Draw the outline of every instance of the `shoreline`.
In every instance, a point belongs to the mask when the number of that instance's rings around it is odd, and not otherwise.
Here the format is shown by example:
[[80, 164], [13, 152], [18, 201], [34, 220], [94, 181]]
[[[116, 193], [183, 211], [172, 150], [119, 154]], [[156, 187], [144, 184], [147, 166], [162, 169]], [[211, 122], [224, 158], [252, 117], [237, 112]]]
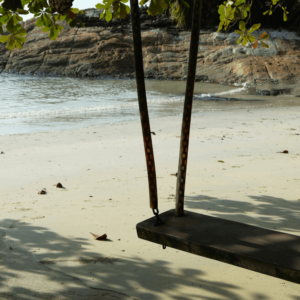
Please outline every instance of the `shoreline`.
[[[164, 250], [158, 245], [137, 239], [135, 224], [153, 215], [149, 207], [144, 151], [139, 120], [128, 123], [60, 132], [40, 133], [8, 136], [0, 136], [0, 144], [4, 153], [0, 156], [1, 170], [0, 197], [3, 208], [0, 213], [0, 231], [1, 275], [0, 296], [6, 299], [21, 299], [29, 296], [33, 299], [96, 299], [114, 296], [118, 299], [190, 299], [208, 298], [249, 300], [259, 295], [265, 299], [294, 300], [300, 293], [299, 285], [168, 248]], [[187, 210], [299, 235], [300, 196], [298, 191], [300, 158], [299, 146], [300, 140], [299, 130], [300, 107], [289, 107], [200, 113], [192, 118], [190, 146], [185, 204]], [[181, 121], [181, 116], [172, 116], [151, 120], [151, 128], [156, 134], [153, 139], [158, 184], [159, 208], [161, 212], [173, 208], [176, 179], [172, 174], [177, 171]], [[107, 234], [110, 242], [95, 241], [90, 233]], [[46, 195], [37, 194], [44, 187], [47, 191]], [[60, 181], [65, 189], [54, 187]], [[289, 154], [277, 153], [288, 149]]]

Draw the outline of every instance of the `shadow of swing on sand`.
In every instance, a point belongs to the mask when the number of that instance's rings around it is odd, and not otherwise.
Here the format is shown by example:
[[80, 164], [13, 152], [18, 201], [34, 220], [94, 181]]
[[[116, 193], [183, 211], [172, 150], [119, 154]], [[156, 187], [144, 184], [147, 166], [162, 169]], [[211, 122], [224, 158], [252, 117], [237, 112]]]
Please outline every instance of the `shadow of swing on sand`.
[[296, 235], [300, 235], [300, 225], [299, 221], [300, 217], [300, 201], [292, 201], [282, 198], [265, 195], [257, 196], [247, 196], [256, 201], [253, 203], [228, 199], [224, 199], [203, 195], [199, 195], [195, 196], [185, 196], [185, 209], [198, 209], [209, 212], [209, 215], [221, 218], [256, 226], [272, 230], [285, 231], [288, 233]]

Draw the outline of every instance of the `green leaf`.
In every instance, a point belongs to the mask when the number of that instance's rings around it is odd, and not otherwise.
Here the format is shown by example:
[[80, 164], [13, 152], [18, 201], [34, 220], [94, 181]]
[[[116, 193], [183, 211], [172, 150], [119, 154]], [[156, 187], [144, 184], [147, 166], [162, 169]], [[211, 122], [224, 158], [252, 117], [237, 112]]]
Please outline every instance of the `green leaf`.
[[238, 34], [242, 34], [243, 32], [244, 31], [237, 30], [233, 31]]
[[22, 49], [23, 42], [18, 39], [15, 37], [14, 42], [14, 46], [17, 48]]
[[54, 15], [55, 21], [64, 21], [65, 20], [67, 16], [65, 15], [56, 14]]
[[15, 32], [16, 35], [21, 36], [26, 36], [27, 35], [27, 31], [26, 30], [22, 28], [22, 29], [19, 30]]
[[51, 29], [48, 27], [43, 27], [41, 30], [44, 32], [47, 32]]
[[242, 35], [237, 41], [237, 44], [240, 44], [242, 39]]
[[262, 14], [265, 15], [269, 12], [269, 10], [265, 12]]
[[43, 7], [39, 2], [35, 1], [36, 2], [32, 2], [32, 3], [29, 7], [29, 11], [34, 14], [41, 12], [42, 9], [43, 11]]
[[120, 12], [119, 14], [121, 18], [125, 18], [127, 15], [127, 11], [126, 7], [128, 6], [124, 5], [126, 4], [120, 3]]
[[15, 47], [16, 49], [13, 37], [11, 36], [7, 44], [7, 48], [10, 50], [13, 50]]
[[236, 10], [235, 8], [232, 8], [232, 6], [228, 4], [225, 9], [225, 18], [227, 21], [231, 21], [234, 20], [234, 17]]
[[77, 20], [75, 19], [72, 20], [71, 18], [69, 24], [72, 28], [73, 27], [77, 26]]
[[51, 19], [50, 14], [46, 13], [44, 15], [44, 24], [46, 27], [50, 27], [53, 23]]
[[262, 43], [263, 47], [268, 48], [269, 48], [269, 45], [261, 41], [260, 42]]
[[221, 160], [217, 160], [219, 161], [218, 162], [223, 163], [225, 162]]
[[254, 43], [256, 40], [257, 39], [253, 36], [248, 34], [247, 37], [250, 42], [250, 43]]
[[254, 24], [250, 29], [250, 30], [247, 31], [251, 33], [260, 28], [261, 24], [262, 23], [256, 23], [258, 24]]
[[13, 22], [14, 26], [16, 23], [17, 25], [19, 21], [17, 15], [13, 15], [12, 19], [13, 17]]
[[0, 23], [5, 24], [6, 24], [6, 23], [9, 19], [8, 15], [2, 15], [4, 16], [0, 16]]
[[98, 3], [95, 7], [98, 9], [104, 9], [105, 6], [104, 5], [99, 3], [99, 5]]
[[14, 33], [15, 33], [21, 29], [22, 27], [22, 25], [18, 23], [19, 24], [14, 25]]
[[8, 32], [13, 33], [13, 28], [14, 30], [13, 25], [14, 25], [13, 22], [13, 18], [11, 17], [7, 23], [6, 28]]
[[245, 5], [244, 4], [245, 0], [238, 0], [235, 2], [235, 6]]
[[77, 14], [79, 11], [79, 9], [77, 8], [71, 8], [70, 10], [75, 14]]
[[26, 38], [25, 38], [21, 36], [15, 36], [15, 40], [16, 39], [23, 43], [26, 42]]
[[19, 14], [25, 15], [29, 14], [29, 12], [23, 9], [18, 9], [16, 12]]
[[112, 18], [112, 12], [111, 14], [110, 10], [106, 10], [105, 17], [105, 19], [108, 23]]
[[11, 37], [11, 35], [6, 35], [8, 36], [1, 35], [0, 38], [0, 42], [2, 43], [6, 43]]
[[240, 30], [245, 31], [246, 30], [245, 26], [245, 22], [243, 21], [239, 21], [239, 29], [242, 29]]
[[49, 37], [53, 40], [56, 40], [60, 31], [59, 27], [57, 26], [59, 25], [54, 25], [52, 26], [51, 26], [49, 34], [48, 33]]
[[162, 14], [168, 7], [168, 4], [164, 1], [166, 0], [151, 0], [150, 5], [147, 11], [149, 15], [150, 15], [154, 16], [158, 14]]
[[249, 40], [248, 40], [247, 36], [243, 38], [242, 45], [245, 46], [247, 45], [245, 44], [247, 44]]
[[37, 27], [41, 27], [44, 26], [44, 15], [42, 15], [37, 19], [36, 24]]
[[139, 5], [144, 5], [148, 2], [150, 1], [148, 0], [141, 0], [139, 3]]
[[218, 12], [220, 15], [220, 19], [221, 21], [223, 17], [224, 19], [225, 15], [225, 6], [224, 5], [220, 5], [218, 11]]
[[28, 4], [31, 0], [22, 0], [22, 3], [23, 7]]
[[176, 10], [173, 12], [176, 14], [178, 14], [180, 10], [180, 5], [178, 2]]

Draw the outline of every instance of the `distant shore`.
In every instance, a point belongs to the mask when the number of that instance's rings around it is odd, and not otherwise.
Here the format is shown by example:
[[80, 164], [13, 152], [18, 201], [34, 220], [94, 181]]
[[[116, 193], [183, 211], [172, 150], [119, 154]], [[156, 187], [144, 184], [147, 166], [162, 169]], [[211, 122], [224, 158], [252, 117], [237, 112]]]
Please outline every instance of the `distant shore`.
[[[32, 19], [26, 21], [23, 25], [28, 32], [23, 49], [10, 52], [4, 44], [0, 44], [0, 72], [24, 75], [48, 75], [55, 76], [101, 78], [109, 77], [120, 78], [135, 78], [132, 32], [129, 17], [122, 21], [118, 20], [108, 23], [99, 20], [100, 10], [86, 10], [82, 17], [87, 26], [86, 28], [70, 28], [68, 24], [63, 23], [64, 29], [59, 35], [57, 41], [52, 41], [45, 32], [35, 26], [36, 20]], [[262, 84], [272, 86], [298, 84], [300, 79], [300, 50], [299, 46], [300, 38], [297, 32], [262, 28], [252, 33], [257, 37], [267, 30], [271, 37], [266, 41], [270, 48], [264, 48], [260, 43], [255, 50], [250, 46], [237, 45], [238, 35], [234, 32], [227, 33], [217, 32], [215, 26], [209, 28], [201, 30], [197, 62], [196, 81], [222, 83], [230, 85], [248, 83], [256, 86]], [[168, 80], [186, 80], [189, 55], [190, 33], [188, 30], [179, 30], [165, 14], [156, 18], [150, 17], [145, 10], [141, 10], [141, 20], [144, 67], [144, 74], [146, 79]]]

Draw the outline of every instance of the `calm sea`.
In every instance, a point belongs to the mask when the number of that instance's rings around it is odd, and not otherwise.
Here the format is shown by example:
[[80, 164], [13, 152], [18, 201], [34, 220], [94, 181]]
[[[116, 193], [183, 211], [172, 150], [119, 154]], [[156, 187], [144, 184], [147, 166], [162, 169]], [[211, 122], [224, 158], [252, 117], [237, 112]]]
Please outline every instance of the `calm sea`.
[[[49, 77], [23, 76], [0, 74], [0, 135], [63, 130], [127, 122], [133, 120], [139, 120], [136, 86], [135, 80], [110, 80]], [[195, 100], [193, 106], [193, 113], [215, 110], [231, 110], [241, 108], [300, 105], [300, 98], [293, 97], [288, 95], [274, 97], [249, 95], [246, 86], [228, 86], [206, 83], [195, 83]], [[175, 81], [164, 81], [148, 80], [146, 84], [150, 118], [155, 118], [181, 114], [184, 100], [185, 82]]]

